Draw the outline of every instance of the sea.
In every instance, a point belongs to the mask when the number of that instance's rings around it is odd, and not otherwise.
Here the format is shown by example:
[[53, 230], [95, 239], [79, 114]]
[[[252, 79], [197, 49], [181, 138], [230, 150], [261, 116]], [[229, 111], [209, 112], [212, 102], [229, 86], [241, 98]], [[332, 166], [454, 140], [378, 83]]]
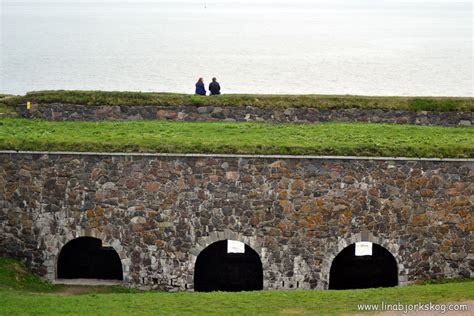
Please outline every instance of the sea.
[[0, 68], [0, 93], [23, 94], [29, 91], [66, 89], [81, 90], [142, 91], [194, 93], [194, 83], [203, 76], [206, 86], [214, 76], [221, 85], [223, 93], [392, 95], [403, 96], [473, 96], [473, 10], [471, 1], [445, 0], [229, 0], [128, 1], [124, 0], [0, 0], [1, 7]]

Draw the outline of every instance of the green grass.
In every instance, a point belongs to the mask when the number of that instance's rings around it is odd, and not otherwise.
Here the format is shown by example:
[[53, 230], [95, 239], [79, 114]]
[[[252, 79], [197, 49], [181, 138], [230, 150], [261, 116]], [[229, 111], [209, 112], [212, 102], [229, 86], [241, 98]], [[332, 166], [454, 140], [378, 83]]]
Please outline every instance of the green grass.
[[[13, 104], [13, 100], [16, 100], [16, 98], [6, 94], [0, 94], [0, 114], [5, 113], [11, 113], [15, 112], [15, 108]], [[4, 101], [8, 101], [9, 98], [12, 98], [12, 104], [8, 104], [7, 102]]]
[[42, 294], [0, 289], [0, 303], [5, 314], [16, 315], [20, 313], [40, 315], [76, 314], [87, 315], [227, 315], [275, 315], [296, 314], [317, 315], [326, 314], [335, 315], [357, 313], [357, 304], [393, 304], [442, 303], [471, 300], [474, 298], [474, 281], [469, 282], [455, 283], [377, 289], [336, 291], [313, 291], [309, 290], [245, 292], [235, 293], [216, 292], [212, 293], [169, 293], [151, 292], [120, 294], [92, 294], [61, 296], [56, 294]]
[[11, 113], [15, 112], [15, 108], [11, 106], [10, 106], [0, 103], [0, 113]]
[[43, 279], [32, 273], [26, 268], [24, 264], [16, 260], [8, 258], [0, 257], [0, 292], [7, 289], [11, 291], [16, 291], [34, 293], [39, 293], [43, 294], [47, 293], [51, 293], [61, 294], [78, 292], [97, 293], [136, 293], [138, 290], [129, 289], [122, 286], [70, 286], [53, 284]]
[[[409, 105], [410, 109], [417, 111], [428, 111], [434, 109], [441, 111], [453, 111], [458, 108], [458, 104], [455, 100], [447, 98], [443, 99], [435, 99], [419, 98], [409, 99]], [[472, 111], [472, 107], [469, 109]], [[472, 99], [471, 104], [472, 106]]]
[[11, 289], [20, 290], [36, 291], [47, 292], [55, 289], [55, 286], [41, 279], [28, 271], [23, 264], [17, 261], [12, 259], [4, 258], [0, 257], [0, 287], [6, 287]]
[[0, 149], [7, 150], [66, 151], [129, 152], [192, 153], [276, 154], [313, 155], [427, 157], [474, 157], [474, 129], [469, 127], [448, 127], [355, 123], [289, 124], [211, 122], [134, 121], [68, 122], [57, 122], [11, 118], [0, 119]]
[[71, 287], [50, 285], [29, 273], [23, 265], [13, 260], [0, 258], [0, 315], [63, 315], [67, 314], [82, 315], [248, 315], [281, 315], [294, 314], [317, 315], [333, 315], [357, 313], [357, 304], [393, 304], [442, 303], [466, 301], [474, 299], [474, 281], [452, 282], [442, 284], [418, 285], [404, 287], [335, 291], [300, 290], [290, 291], [267, 291], [228, 293], [224, 292], [202, 293], [185, 292], [171, 293], [148, 291], [127, 291], [119, 287], [110, 287], [107, 293], [99, 292], [91, 287], [89, 293], [72, 296]]
[[396, 97], [374, 96], [332, 95], [290, 95], [252, 94], [226, 94], [218, 96], [206, 97], [185, 94], [169, 93], [143, 92], [73, 91], [57, 90], [59, 91], [44, 91], [30, 92], [23, 96], [11, 97], [2, 101], [10, 106], [24, 104], [28, 101], [39, 103], [52, 103], [57, 102], [88, 105], [128, 105], [132, 106], [141, 105], [177, 106], [182, 105], [205, 106], [231, 106], [280, 107], [284, 108], [293, 107], [335, 108], [367, 108], [396, 109], [417, 111], [422, 110], [438, 110], [442, 111], [463, 110], [474, 111], [474, 98], [466, 97]]

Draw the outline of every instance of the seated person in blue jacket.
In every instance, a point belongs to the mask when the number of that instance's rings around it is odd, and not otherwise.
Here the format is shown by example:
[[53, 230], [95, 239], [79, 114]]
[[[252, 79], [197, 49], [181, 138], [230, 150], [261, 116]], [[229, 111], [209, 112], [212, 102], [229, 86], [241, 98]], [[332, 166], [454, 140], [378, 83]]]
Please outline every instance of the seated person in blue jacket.
[[212, 81], [209, 85], [210, 96], [211, 95], [220, 95], [220, 86], [218, 82], [217, 83], [215, 76], [213, 79], [212, 77]]
[[206, 92], [205, 87], [203, 82], [203, 78], [199, 78], [196, 84], [195, 85], [196, 89], [194, 94], [206, 96]]

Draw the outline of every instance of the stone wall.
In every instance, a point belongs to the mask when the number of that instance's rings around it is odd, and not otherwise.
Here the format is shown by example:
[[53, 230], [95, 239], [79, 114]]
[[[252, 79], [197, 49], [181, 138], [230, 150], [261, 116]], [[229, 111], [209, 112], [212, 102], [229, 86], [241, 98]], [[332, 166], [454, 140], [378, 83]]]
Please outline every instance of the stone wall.
[[425, 125], [460, 126], [471, 126], [474, 122], [473, 112], [466, 111], [462, 112], [452, 111], [448, 112], [432, 111], [413, 111], [370, 109], [340, 109], [294, 108], [261, 108], [249, 106], [245, 107], [181, 106], [174, 107], [170, 106], [91, 106], [55, 103], [53, 104], [32, 104], [31, 110], [27, 110], [25, 106], [18, 107], [17, 111], [24, 117], [63, 121], [68, 120], [92, 121], [105, 120], [145, 120], [164, 119], [182, 121], [232, 121], [269, 122], [282, 123], [286, 122], [311, 123], [332, 121], [337, 122], [362, 122], [408, 124]]
[[23, 153], [1, 152], [0, 160], [0, 255], [21, 259], [36, 271], [52, 280], [56, 278], [56, 264], [61, 247], [76, 237], [90, 236], [102, 239], [105, 245], [114, 247], [122, 261], [125, 283], [129, 285], [170, 290], [193, 289], [194, 264], [200, 251], [215, 241], [229, 239], [245, 242], [259, 254], [263, 265], [265, 289], [298, 288], [324, 289], [328, 286], [330, 263], [343, 248], [357, 241], [367, 240], [380, 244], [391, 252], [398, 264], [400, 284], [410, 283], [418, 279], [473, 276], [474, 257], [472, 249], [474, 160], [422, 160], [309, 157], [230, 156], [136, 154]]

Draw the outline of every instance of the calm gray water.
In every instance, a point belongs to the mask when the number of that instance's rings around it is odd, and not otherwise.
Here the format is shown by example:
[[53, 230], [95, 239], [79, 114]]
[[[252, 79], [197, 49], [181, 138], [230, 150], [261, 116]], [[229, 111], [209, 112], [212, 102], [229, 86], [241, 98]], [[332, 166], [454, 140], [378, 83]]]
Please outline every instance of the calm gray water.
[[418, 0], [304, 0], [271, 1], [267, 0], [227, 1], [186, 0], [180, 1], [89, 1], [1, 0], [1, 51], [0, 92], [21, 94], [31, 90], [70, 89], [160, 91], [194, 93], [194, 82], [202, 75], [207, 85], [213, 75], [221, 82], [224, 93], [291, 93], [382, 95], [427, 95], [472, 96], [473, 72], [472, 41], [472, 6], [470, 2]]

